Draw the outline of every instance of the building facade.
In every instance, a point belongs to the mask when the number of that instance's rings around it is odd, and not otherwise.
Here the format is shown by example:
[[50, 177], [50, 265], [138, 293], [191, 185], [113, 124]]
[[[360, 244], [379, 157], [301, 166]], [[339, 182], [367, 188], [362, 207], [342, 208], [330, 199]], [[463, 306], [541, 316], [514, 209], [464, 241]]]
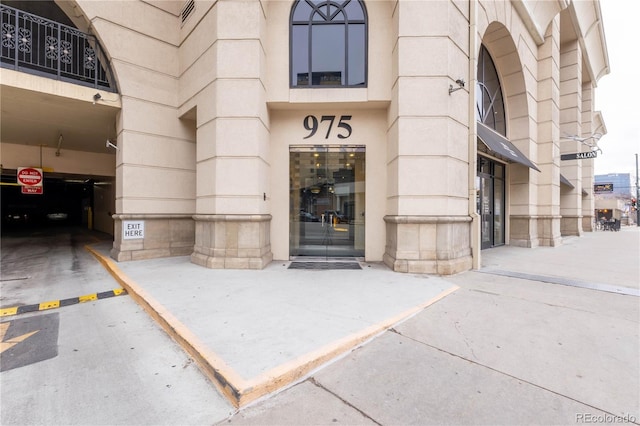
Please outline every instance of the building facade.
[[635, 186], [635, 177], [629, 173], [610, 173], [608, 174], [595, 175], [594, 182], [596, 194], [605, 195], [612, 195], [620, 198], [629, 199], [635, 196], [636, 189]]
[[595, 175], [594, 180], [595, 206], [595, 215], [598, 220], [603, 218], [608, 221], [613, 218], [621, 221], [623, 225], [628, 225], [635, 224], [637, 219], [636, 210], [636, 194], [635, 177], [629, 173], [608, 173], [610, 174]]
[[[607, 132], [600, 113], [593, 109], [597, 80], [610, 71], [599, 1], [456, 1], [310, 0], [126, 1], [113, 8], [113, 2], [80, 0], [55, 3], [80, 32], [93, 36], [101, 49], [110, 87], [83, 87], [2, 63], [3, 120], [2, 155], [3, 171], [31, 164], [39, 149], [46, 174], [99, 176], [92, 214], [103, 230], [114, 232], [112, 258], [121, 261], [190, 254], [193, 263], [212, 268], [263, 268], [273, 260], [288, 260], [305, 256], [331, 258], [354, 257], [385, 264], [399, 272], [451, 274], [480, 266], [481, 249], [507, 244], [528, 247], [559, 245], [563, 235], [579, 235], [594, 228], [593, 159], [560, 160], [562, 154], [591, 151], [585, 140]], [[25, 122], [49, 126], [36, 133], [25, 130]], [[58, 133], [70, 142], [54, 153]], [[134, 225], [145, 231], [132, 237], [125, 231]], [[40, 120], [26, 117], [40, 104]], [[44, 106], [68, 107], [67, 116]], [[18, 10], [25, 2], [6, 2]]]

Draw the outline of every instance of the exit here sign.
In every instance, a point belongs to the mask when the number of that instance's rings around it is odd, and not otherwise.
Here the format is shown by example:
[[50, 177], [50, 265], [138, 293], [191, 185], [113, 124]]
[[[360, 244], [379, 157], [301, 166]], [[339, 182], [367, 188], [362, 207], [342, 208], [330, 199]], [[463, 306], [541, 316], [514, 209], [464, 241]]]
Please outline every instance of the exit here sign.
[[122, 227], [123, 231], [122, 239], [144, 239], [144, 221], [123, 221]]

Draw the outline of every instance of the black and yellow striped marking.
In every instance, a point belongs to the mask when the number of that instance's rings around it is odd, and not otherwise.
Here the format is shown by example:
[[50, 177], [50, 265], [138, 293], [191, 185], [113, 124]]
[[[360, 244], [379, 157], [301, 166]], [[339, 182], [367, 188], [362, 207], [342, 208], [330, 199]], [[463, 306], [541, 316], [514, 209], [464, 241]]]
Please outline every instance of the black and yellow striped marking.
[[126, 290], [122, 289], [115, 289], [113, 290], [91, 294], [72, 298], [50, 301], [37, 304], [27, 305], [0, 309], [0, 317], [16, 315], [32, 312], [42, 311], [81, 303], [103, 299], [126, 294]]

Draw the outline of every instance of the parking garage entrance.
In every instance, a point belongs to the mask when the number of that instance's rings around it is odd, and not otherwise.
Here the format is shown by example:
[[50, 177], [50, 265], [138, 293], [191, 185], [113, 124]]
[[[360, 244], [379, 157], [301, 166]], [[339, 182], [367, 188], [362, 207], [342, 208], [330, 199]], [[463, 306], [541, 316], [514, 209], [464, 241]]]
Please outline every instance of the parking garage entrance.
[[361, 146], [291, 146], [290, 154], [290, 256], [337, 257], [364, 257], [365, 219], [364, 215], [365, 195], [365, 148]]
[[97, 230], [109, 234], [113, 234], [113, 222], [110, 216], [114, 210], [114, 202], [112, 178], [106, 177], [52, 173], [45, 173], [42, 185], [42, 193], [24, 193], [16, 178], [16, 170], [3, 169], [0, 187], [1, 194], [2, 232], [25, 231], [63, 225], [68, 226], [74, 226]]

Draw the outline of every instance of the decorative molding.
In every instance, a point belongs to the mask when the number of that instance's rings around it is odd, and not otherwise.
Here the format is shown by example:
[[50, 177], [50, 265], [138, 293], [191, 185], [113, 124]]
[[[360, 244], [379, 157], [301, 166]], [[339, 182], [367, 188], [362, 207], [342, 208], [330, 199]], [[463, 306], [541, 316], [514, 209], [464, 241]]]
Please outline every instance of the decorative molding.
[[383, 218], [386, 223], [405, 224], [434, 224], [457, 223], [471, 222], [472, 218], [469, 216], [423, 216], [401, 215], [387, 215]]

